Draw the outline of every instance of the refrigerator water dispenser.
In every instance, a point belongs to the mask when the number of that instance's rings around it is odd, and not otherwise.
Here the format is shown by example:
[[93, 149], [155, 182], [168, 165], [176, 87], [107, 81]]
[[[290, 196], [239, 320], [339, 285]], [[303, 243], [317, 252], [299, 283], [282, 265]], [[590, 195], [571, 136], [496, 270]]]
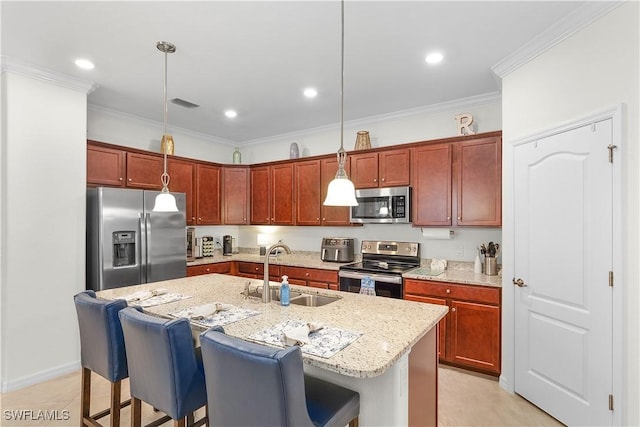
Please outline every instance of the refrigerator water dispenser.
[[117, 231], [112, 233], [113, 251], [113, 267], [122, 267], [135, 265], [135, 231]]

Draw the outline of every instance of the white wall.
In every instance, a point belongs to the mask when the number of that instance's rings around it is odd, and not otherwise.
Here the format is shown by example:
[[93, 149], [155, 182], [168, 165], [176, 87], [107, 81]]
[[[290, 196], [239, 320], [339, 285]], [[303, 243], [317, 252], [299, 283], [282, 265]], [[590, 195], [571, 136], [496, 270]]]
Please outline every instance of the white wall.
[[[624, 359], [625, 396], [622, 402], [624, 425], [640, 425], [640, 333], [638, 309], [640, 298], [639, 254], [640, 230], [638, 226], [640, 193], [639, 170], [639, 139], [638, 118], [640, 114], [639, 95], [639, 3], [634, 1], [626, 3], [510, 74], [503, 79], [503, 133], [504, 163], [503, 192], [512, 180], [512, 160], [509, 154], [509, 143], [533, 134], [561, 125], [624, 103], [627, 108], [623, 133], [624, 147], [616, 155], [623, 163], [623, 231], [627, 239], [623, 249], [623, 270], [620, 281], [615, 284], [622, 289], [626, 306], [624, 312]], [[511, 326], [513, 311], [513, 291], [507, 280], [513, 276], [512, 266], [513, 260], [512, 248], [507, 247], [503, 254], [505, 267], [503, 294], [503, 325], [505, 325], [503, 347], [503, 376], [500, 381], [513, 386], [513, 330]], [[506, 225], [513, 221], [509, 206], [505, 199], [503, 219], [505, 244], [512, 240], [512, 230]]]
[[[147, 120], [101, 108], [90, 106], [87, 115], [87, 139], [88, 139], [155, 152], [160, 152], [160, 143], [163, 132], [163, 123]], [[169, 126], [167, 130], [174, 138], [174, 154], [178, 156], [222, 163], [232, 163], [233, 145], [224, 141]]]
[[2, 151], [0, 167], [2, 186], [0, 201], [1, 219], [0, 284], [2, 321], [0, 335], [2, 358], [0, 369], [3, 392], [59, 375], [79, 368], [79, 342], [77, 322], [72, 296], [84, 289], [85, 249], [86, 139], [86, 90], [63, 87], [12, 72], [2, 72]]

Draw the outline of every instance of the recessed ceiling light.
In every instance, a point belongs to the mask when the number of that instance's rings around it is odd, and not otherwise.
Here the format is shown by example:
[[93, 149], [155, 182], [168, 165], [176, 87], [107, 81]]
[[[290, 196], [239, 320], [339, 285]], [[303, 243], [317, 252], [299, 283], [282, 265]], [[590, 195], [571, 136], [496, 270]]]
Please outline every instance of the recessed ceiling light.
[[433, 53], [428, 54], [425, 59], [425, 61], [429, 64], [436, 64], [442, 61], [443, 60], [443, 56], [441, 53], [437, 52], [433, 52]]
[[94, 69], [95, 65], [90, 61], [89, 60], [80, 58], [75, 60], [75, 65], [79, 67], [80, 68], [88, 70]]
[[316, 97], [318, 93], [316, 89], [312, 88], [306, 88], [303, 93], [304, 93], [304, 96], [308, 98], [314, 98]]
[[224, 113], [227, 118], [235, 118], [237, 116], [237, 112], [233, 110], [226, 110]]

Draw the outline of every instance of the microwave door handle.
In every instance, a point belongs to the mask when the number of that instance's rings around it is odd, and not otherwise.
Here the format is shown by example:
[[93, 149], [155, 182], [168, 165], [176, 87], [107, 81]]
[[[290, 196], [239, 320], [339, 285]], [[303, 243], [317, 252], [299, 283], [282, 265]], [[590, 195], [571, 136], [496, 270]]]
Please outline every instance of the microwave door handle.
[[338, 261], [338, 257], [340, 252], [340, 249], [336, 249], [335, 251], [335, 255], [334, 260], [337, 261]]
[[326, 256], [326, 248], [324, 248], [322, 249], [322, 253], [321, 260], [325, 261], [323, 260], [327, 259], [325, 258]]

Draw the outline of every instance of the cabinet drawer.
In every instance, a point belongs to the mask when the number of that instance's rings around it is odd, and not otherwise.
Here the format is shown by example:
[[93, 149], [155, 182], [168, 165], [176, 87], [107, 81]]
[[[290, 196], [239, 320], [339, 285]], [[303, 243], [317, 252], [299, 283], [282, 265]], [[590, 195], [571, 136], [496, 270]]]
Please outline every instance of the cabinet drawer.
[[[264, 274], [264, 265], [259, 263], [243, 262], [238, 262], [238, 273], [253, 274], [261, 278]], [[280, 268], [276, 265], [269, 265], [269, 276], [279, 276]]]
[[496, 288], [473, 285], [452, 284], [443, 282], [437, 282], [407, 279], [405, 282], [405, 293], [417, 295], [430, 296], [463, 300], [467, 300], [484, 303], [498, 305], [500, 304], [500, 289]]
[[338, 275], [337, 271], [329, 270], [304, 268], [287, 266], [281, 266], [281, 274], [286, 275], [292, 278], [318, 282], [333, 283], [338, 283]]
[[225, 274], [231, 271], [231, 262], [224, 262], [222, 263], [217, 263], [201, 265], [191, 266], [187, 266], [187, 275], [188, 277], [206, 274], [216, 273]]

